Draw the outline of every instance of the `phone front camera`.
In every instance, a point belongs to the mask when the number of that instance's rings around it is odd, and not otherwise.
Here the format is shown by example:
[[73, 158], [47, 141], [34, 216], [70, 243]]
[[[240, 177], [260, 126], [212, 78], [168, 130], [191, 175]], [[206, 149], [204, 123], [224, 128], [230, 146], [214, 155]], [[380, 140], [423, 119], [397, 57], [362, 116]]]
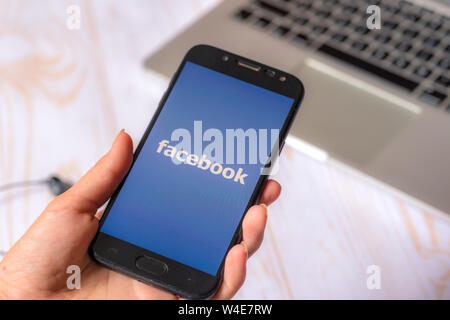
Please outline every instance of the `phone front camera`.
[[266, 70], [266, 75], [272, 78], [275, 76], [275, 71], [271, 70]]

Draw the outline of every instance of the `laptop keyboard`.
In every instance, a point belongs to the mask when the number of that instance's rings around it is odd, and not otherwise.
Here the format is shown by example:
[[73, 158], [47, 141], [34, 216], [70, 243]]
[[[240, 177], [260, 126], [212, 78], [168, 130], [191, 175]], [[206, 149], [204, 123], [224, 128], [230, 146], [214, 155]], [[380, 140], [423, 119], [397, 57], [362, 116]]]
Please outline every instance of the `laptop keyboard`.
[[[402, 0], [253, 0], [245, 7], [238, 10], [235, 14], [235, 18], [245, 23], [303, 48], [307, 47], [346, 63], [402, 88], [421, 101], [450, 112], [450, 19], [437, 13]], [[367, 15], [366, 10], [370, 4], [379, 5], [381, 12], [381, 30], [369, 30], [366, 26]]]

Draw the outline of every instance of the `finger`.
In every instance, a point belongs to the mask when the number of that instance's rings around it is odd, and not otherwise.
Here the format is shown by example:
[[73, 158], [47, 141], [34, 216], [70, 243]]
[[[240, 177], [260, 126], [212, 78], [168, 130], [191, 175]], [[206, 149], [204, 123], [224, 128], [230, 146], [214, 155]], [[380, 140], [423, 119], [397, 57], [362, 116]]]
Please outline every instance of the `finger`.
[[245, 280], [246, 270], [247, 252], [247, 248], [245, 242], [234, 246], [228, 253], [225, 262], [224, 274], [222, 283], [214, 299], [231, 299], [243, 284]]
[[279, 183], [274, 180], [270, 179], [269, 179], [266, 184], [261, 195], [259, 202], [264, 204], [269, 205], [276, 200], [279, 196], [281, 192], [281, 187]]
[[60, 206], [81, 212], [89, 212], [94, 215], [99, 207], [101, 207], [112, 194], [124, 177], [129, 169], [133, 158], [133, 152], [132, 141], [129, 135], [122, 130], [115, 139], [111, 148], [108, 153], [101, 158], [79, 181], [66, 192], [54, 200], [50, 205], [50, 209], [60, 208]]
[[251, 256], [260, 246], [262, 242], [267, 219], [267, 206], [263, 204], [259, 204], [261, 205], [256, 205], [250, 208], [245, 216], [242, 224], [243, 234], [243, 239], [247, 245], [248, 251], [248, 255]]

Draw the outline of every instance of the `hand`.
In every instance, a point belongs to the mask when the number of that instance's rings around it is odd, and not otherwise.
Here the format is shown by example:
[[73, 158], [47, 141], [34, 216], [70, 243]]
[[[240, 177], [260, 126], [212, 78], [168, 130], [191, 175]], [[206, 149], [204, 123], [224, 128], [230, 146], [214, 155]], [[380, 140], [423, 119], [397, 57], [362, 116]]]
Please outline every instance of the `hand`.
[[[87, 253], [88, 248], [98, 228], [98, 219], [101, 214], [96, 211], [102, 206], [112, 194], [126, 174], [132, 161], [132, 141], [128, 134], [121, 130], [116, 138], [109, 152], [70, 189], [52, 201], [19, 241], [11, 249], [0, 263], [0, 298], [7, 299], [176, 299], [177, 297], [165, 291], [147, 285], [101, 266], [90, 259]], [[219, 299], [230, 299], [242, 285], [245, 279], [247, 257], [252, 255], [258, 248], [262, 242], [267, 216], [267, 205], [274, 201], [280, 195], [281, 187], [276, 181], [268, 180], [261, 197], [261, 204], [251, 207], [243, 220], [243, 242], [233, 247], [226, 256], [223, 282], [214, 298]], [[81, 269], [81, 289], [68, 289], [66, 283], [68, 276], [66, 270], [69, 265], [78, 265]]]

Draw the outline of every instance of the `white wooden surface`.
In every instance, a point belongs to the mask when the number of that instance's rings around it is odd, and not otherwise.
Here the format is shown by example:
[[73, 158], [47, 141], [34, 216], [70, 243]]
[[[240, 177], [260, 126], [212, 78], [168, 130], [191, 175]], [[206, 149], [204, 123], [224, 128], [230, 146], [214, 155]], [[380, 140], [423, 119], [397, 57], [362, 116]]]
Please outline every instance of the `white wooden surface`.
[[[149, 75], [142, 67], [143, 58], [215, 4], [218, 0], [122, 1], [103, 0], [87, 1], [49, 1], [1, 0], [0, 5], [0, 184], [16, 181], [45, 177], [55, 172], [76, 181], [107, 149], [118, 131], [124, 127], [137, 142], [156, 107], [166, 83]], [[281, 169], [275, 178], [283, 185], [281, 199], [269, 209], [269, 221], [262, 249], [249, 261], [246, 283], [236, 298], [262, 299], [335, 298], [450, 298], [450, 225], [377, 188], [347, 174], [327, 163], [320, 163], [286, 147], [281, 160]], [[39, 214], [51, 197], [46, 188], [35, 187], [0, 194], [0, 250], [7, 250]], [[66, 29], [66, 9], [72, 3], [81, 7], [81, 30]], [[381, 290], [369, 290], [366, 285], [368, 266], [374, 264], [381, 268]]]

